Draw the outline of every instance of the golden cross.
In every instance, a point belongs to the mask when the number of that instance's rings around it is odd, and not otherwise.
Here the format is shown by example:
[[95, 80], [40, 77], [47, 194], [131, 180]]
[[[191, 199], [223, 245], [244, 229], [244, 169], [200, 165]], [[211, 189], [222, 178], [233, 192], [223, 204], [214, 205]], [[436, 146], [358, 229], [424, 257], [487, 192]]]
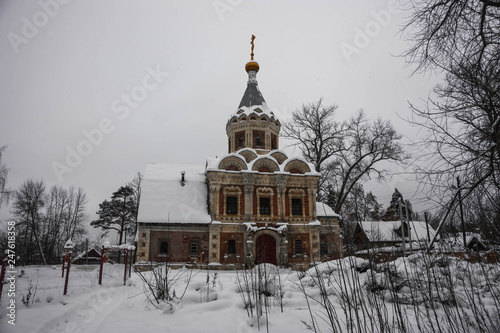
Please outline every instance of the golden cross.
[[253, 56], [254, 57], [253, 49], [254, 51], [254, 41], [255, 37], [256, 36], [252, 35], [251, 42], [252, 47], [251, 48], [251, 60], [254, 60]]

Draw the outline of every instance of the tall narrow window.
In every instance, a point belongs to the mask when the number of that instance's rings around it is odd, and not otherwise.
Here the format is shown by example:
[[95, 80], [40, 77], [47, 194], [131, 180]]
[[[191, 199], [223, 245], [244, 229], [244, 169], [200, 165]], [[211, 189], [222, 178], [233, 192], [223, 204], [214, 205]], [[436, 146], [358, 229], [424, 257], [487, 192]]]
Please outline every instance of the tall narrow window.
[[226, 214], [237, 214], [237, 197], [232, 196], [228, 196], [227, 198], [226, 196]]
[[160, 241], [159, 248], [159, 253], [162, 254], [168, 254], [168, 241]]
[[295, 254], [302, 254], [302, 241], [300, 240], [295, 240]]
[[300, 199], [295, 198], [293, 199], [292, 200], [292, 215], [302, 215], [302, 200]]
[[235, 134], [235, 142], [237, 146], [237, 148], [241, 148], [244, 147], [245, 141], [245, 131], [241, 131], [236, 133]]
[[320, 255], [327, 255], [328, 253], [328, 248], [326, 243], [320, 243]]
[[231, 240], [233, 239], [229, 240], [228, 239], [227, 247], [228, 245], [227, 253], [230, 254], [235, 254], [236, 252], [236, 244], [235, 240]]
[[190, 243], [190, 254], [193, 255], [197, 255], [198, 253], [198, 243], [194, 242]]
[[260, 215], [270, 215], [270, 198], [266, 197], [260, 197], [260, 202], [259, 200], [260, 208]]

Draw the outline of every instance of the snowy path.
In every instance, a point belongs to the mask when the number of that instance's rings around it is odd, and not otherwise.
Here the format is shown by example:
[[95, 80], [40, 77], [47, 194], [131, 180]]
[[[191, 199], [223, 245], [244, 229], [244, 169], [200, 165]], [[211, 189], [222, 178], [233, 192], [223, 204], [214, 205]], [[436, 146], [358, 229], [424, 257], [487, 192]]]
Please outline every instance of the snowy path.
[[[0, 333], [113, 333], [146, 331], [150, 333], [159, 332], [218, 332], [258, 332], [256, 319], [248, 317], [237, 288], [235, 271], [218, 272], [217, 285], [210, 289], [210, 302], [206, 302], [206, 271], [200, 271], [194, 275], [183, 299], [174, 313], [167, 314], [148, 303], [143, 293], [143, 286], [140, 278], [134, 273], [126, 287], [118, 283], [108, 286], [95, 286], [86, 292], [55, 297], [50, 303], [42, 302], [33, 304], [27, 307], [20, 303], [17, 315], [16, 326], [8, 325], [4, 316], [0, 318]], [[302, 307], [301, 295], [288, 288], [285, 312], [281, 313], [278, 306], [274, 304], [270, 311], [269, 322], [273, 332], [301, 332], [305, 329], [300, 319], [307, 320], [307, 311], [298, 308]]]
[[109, 320], [109, 316], [113, 314], [122, 304], [128, 297], [129, 288], [99, 288], [89, 293], [73, 299], [68, 299], [68, 303], [64, 306], [65, 308], [60, 315], [52, 318], [39, 329], [36, 333], [70, 332], [74, 333], [95, 332], [100, 332], [102, 324]]

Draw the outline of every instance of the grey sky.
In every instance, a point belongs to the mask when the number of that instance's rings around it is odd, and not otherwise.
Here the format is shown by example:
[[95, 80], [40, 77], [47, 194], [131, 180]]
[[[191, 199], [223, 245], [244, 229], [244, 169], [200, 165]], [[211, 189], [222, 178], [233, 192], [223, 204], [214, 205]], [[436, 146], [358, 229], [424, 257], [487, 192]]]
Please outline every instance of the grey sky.
[[[243, 66], [249, 59], [251, 34], [255, 34], [255, 59], [261, 65], [257, 80], [268, 105], [280, 120], [285, 121], [296, 108], [323, 97], [326, 104], [339, 104], [338, 117], [344, 119], [363, 107], [369, 118], [381, 117], [391, 120], [400, 132], [414, 139], [418, 133], [397, 117], [410, 116], [407, 102], [426, 98], [435, 81], [420, 75], [410, 76], [411, 70], [398, 55], [408, 46], [397, 34], [406, 14], [394, 9], [394, 2], [389, 0], [331, 1], [254, 1], [222, 0], [218, 1], [52, 0], [29, 1], [1, 0], [0, 5], [0, 146], [8, 144], [3, 161], [10, 169], [7, 186], [14, 189], [27, 178], [44, 179], [48, 185], [57, 184], [84, 188], [89, 198], [88, 211], [93, 215], [102, 201], [127, 182], [149, 162], [204, 164], [206, 158], [227, 152], [225, 126], [228, 118], [237, 108], [246, 86], [247, 76]], [[405, 185], [403, 179], [396, 177], [385, 185], [372, 185], [376, 194], [386, 206], [395, 185], [406, 195], [415, 187]], [[66, 161], [68, 150], [84, 151], [88, 156], [72, 157], [70, 167]], [[65, 165], [58, 177], [53, 165]], [[0, 211], [0, 219], [5, 219], [9, 214], [5, 208]], [[90, 146], [82, 141], [90, 142], [84, 131], [95, 140]], [[102, 138], [94, 129], [101, 127]], [[136, 95], [128, 102], [126, 95]]]

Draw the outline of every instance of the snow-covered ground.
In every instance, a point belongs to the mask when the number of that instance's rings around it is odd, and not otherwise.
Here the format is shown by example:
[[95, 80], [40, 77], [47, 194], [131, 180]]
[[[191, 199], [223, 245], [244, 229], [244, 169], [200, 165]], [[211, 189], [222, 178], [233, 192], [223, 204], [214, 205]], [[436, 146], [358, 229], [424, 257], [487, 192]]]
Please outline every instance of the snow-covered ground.
[[[169, 270], [171, 301], [156, 303], [150, 289], [143, 283], [143, 279], [150, 281], [154, 278], [153, 272], [143, 272], [143, 278], [136, 272], [123, 286], [123, 266], [106, 264], [102, 287], [97, 282], [98, 268], [89, 271], [76, 269], [73, 265], [67, 296], [62, 295], [63, 283], [60, 267], [36, 267], [36, 276], [27, 276], [32, 270], [25, 268], [25, 273], [16, 279], [30, 279], [37, 287], [28, 307], [21, 302], [21, 295], [25, 295], [27, 290], [17, 289], [16, 326], [10, 326], [4, 303], [1, 310], [0, 332], [100, 332], [104, 333], [141, 332], [259, 332], [304, 332], [310, 330], [320, 332], [382, 332], [431, 332], [435, 331], [450, 332], [498, 332], [500, 270], [495, 266], [468, 263], [449, 257], [432, 257], [416, 254], [404, 260], [399, 259], [391, 263], [372, 266], [365, 260], [352, 257], [321, 264], [307, 272], [299, 272], [262, 265], [250, 271]], [[161, 266], [156, 273], [165, 272]], [[259, 306], [263, 309], [259, 317]]]

